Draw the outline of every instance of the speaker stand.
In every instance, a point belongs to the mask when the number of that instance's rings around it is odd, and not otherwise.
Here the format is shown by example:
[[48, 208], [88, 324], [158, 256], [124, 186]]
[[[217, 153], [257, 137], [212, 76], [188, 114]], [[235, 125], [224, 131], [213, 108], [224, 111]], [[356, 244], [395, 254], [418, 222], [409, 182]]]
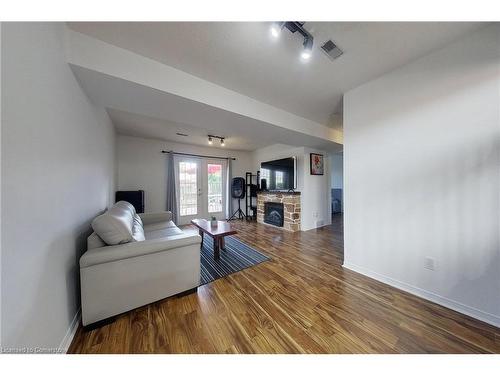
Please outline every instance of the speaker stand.
[[240, 219], [240, 220], [246, 217], [245, 213], [242, 210], [240, 204], [241, 199], [238, 199], [238, 208], [227, 221], [229, 221], [235, 219]]

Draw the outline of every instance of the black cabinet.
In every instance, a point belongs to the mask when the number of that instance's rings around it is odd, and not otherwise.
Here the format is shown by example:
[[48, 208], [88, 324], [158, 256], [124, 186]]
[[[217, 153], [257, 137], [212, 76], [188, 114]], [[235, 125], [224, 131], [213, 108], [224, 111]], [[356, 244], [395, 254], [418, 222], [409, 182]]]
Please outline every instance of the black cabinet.
[[137, 213], [144, 213], [144, 190], [138, 190], [136, 191], [117, 191], [115, 195], [115, 202], [122, 201], [126, 201], [130, 203], [134, 206]]

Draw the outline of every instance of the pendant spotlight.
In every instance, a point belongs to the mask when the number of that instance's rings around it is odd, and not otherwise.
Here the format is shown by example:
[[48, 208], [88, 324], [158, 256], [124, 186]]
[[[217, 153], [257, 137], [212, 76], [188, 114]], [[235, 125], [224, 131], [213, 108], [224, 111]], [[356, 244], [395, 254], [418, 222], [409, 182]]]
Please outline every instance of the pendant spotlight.
[[271, 26], [271, 35], [275, 38], [279, 38], [280, 35], [282, 30], [285, 25], [285, 22], [273, 22]]
[[271, 35], [275, 38], [279, 38], [280, 35], [283, 28], [287, 28], [291, 33], [299, 32], [304, 38], [303, 45], [303, 50], [300, 55], [303, 60], [309, 60], [312, 55], [313, 43], [313, 36], [303, 27], [306, 22], [291, 21], [286, 22], [273, 22], [271, 26]]
[[304, 49], [302, 53], [301, 52], [301, 57], [302, 59], [307, 60], [310, 58], [312, 54], [313, 40], [312, 35], [309, 39], [309, 37], [305, 37], [303, 45]]
[[208, 144], [211, 145], [213, 144], [213, 139], [215, 138], [220, 140], [220, 144], [223, 148], [225, 145], [225, 137], [223, 137], [215, 135], [208, 135]]

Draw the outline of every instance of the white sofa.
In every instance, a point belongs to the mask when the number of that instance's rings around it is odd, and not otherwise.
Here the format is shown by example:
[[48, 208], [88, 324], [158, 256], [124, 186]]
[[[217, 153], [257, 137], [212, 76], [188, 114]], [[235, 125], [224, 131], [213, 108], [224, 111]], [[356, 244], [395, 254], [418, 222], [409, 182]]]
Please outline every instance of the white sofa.
[[196, 290], [200, 279], [200, 249], [201, 237], [196, 233], [183, 233], [172, 221], [171, 212], [136, 214], [134, 207], [128, 202], [120, 201], [106, 212], [92, 221], [93, 233], [88, 237], [87, 244], [88, 249], [80, 259], [81, 296], [82, 308], [82, 322], [85, 326], [164, 298], [184, 292]]

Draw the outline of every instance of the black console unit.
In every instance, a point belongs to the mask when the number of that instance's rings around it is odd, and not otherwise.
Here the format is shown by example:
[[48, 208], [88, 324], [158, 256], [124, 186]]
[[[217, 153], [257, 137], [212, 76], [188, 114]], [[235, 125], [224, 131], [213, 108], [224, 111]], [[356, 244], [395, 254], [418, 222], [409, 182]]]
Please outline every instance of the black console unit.
[[134, 206], [137, 213], [144, 213], [144, 190], [138, 190], [136, 191], [117, 191], [115, 195], [115, 202], [122, 201], [126, 201], [130, 203]]

